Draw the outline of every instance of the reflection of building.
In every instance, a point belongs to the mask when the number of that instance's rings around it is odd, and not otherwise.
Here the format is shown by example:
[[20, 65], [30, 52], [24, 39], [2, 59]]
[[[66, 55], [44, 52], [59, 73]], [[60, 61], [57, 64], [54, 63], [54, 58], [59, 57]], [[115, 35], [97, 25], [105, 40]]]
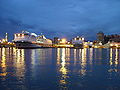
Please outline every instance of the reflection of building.
[[81, 75], [84, 75], [82, 76], [86, 75], [86, 63], [87, 65], [86, 61], [87, 63], [86, 58], [86, 54], [87, 56], [86, 50], [88, 49], [82, 49], [81, 64], [81, 70], [80, 71]]
[[7, 70], [6, 61], [6, 49], [5, 48], [1, 48], [0, 50], [1, 50], [0, 54], [1, 52], [1, 60], [0, 67], [2, 72], [0, 72], [0, 76], [6, 76], [7, 74], [6, 68]]
[[115, 72], [119, 72], [120, 70], [118, 67], [119, 67], [119, 50], [117, 49], [112, 49], [111, 47], [110, 51], [109, 55], [110, 53], [109, 58], [110, 69], [107, 71], [110, 73]]

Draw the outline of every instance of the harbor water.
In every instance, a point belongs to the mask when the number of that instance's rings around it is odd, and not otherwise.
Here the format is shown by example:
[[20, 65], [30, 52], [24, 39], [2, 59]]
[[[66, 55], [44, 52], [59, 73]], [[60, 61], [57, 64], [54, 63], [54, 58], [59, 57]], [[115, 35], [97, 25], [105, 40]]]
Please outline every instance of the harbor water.
[[120, 90], [120, 50], [118, 49], [104, 49], [98, 48], [99, 49], [88, 48], [80, 49], [60, 48], [50, 48], [30, 49], [26, 49], [6, 48], [0, 48], [0, 90]]

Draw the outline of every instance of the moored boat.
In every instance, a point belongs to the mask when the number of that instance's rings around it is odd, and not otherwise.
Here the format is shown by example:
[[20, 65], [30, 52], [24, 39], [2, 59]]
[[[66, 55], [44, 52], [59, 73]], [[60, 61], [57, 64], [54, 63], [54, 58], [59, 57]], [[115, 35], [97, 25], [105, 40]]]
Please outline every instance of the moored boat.
[[52, 46], [52, 41], [50, 39], [46, 39], [44, 35], [41, 35], [41, 36], [34, 33], [31, 33], [26, 31], [22, 31], [22, 33], [16, 33], [14, 34], [14, 38], [13, 42], [15, 43], [17, 49], [18, 48], [35, 48], [48, 47]]

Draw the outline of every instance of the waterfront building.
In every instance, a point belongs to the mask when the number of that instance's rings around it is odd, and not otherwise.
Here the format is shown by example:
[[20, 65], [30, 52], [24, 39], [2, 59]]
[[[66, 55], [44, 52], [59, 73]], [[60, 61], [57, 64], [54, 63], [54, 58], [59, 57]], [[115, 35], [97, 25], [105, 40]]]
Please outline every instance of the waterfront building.
[[116, 42], [111, 42], [109, 43], [110, 47], [111, 48], [120, 48], [120, 43]]
[[67, 39], [66, 38], [62, 38], [61, 40], [60, 38], [59, 44], [67, 44]]
[[83, 47], [85, 39], [82, 37], [78, 36], [74, 38], [71, 40], [71, 42], [74, 46], [76, 48], [83, 48], [84, 46]]
[[60, 37], [54, 37], [53, 44], [59, 44], [60, 39], [58, 38]]
[[120, 35], [116, 34], [114, 35], [107, 35], [105, 38], [106, 42], [109, 42], [107, 41], [112, 42], [120, 42]]
[[93, 42], [91, 41], [86, 41], [85, 43], [84, 41], [84, 46], [85, 48], [89, 48], [93, 47]]
[[105, 36], [103, 32], [101, 31], [97, 33], [97, 39], [98, 43], [102, 42], [100, 43], [104, 44], [104, 38]]
[[72, 45], [73, 44], [80, 44], [84, 42], [86, 40], [82, 37], [78, 36], [74, 38], [71, 40]]
[[102, 32], [98, 32], [97, 35], [97, 42], [100, 43], [105, 44], [109, 42], [120, 42], [120, 35], [116, 34], [108, 35], [106, 35]]

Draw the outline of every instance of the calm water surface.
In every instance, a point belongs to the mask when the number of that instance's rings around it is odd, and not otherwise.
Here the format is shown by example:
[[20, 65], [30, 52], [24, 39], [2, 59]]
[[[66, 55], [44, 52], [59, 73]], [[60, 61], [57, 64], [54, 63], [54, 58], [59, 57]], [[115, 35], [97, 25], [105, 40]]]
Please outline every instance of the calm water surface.
[[60, 48], [54, 49], [56, 48], [32, 49], [25, 49], [5, 48], [0, 48], [0, 90], [120, 90], [120, 50], [118, 49], [92, 49], [94, 48], [86, 49], [78, 49]]

